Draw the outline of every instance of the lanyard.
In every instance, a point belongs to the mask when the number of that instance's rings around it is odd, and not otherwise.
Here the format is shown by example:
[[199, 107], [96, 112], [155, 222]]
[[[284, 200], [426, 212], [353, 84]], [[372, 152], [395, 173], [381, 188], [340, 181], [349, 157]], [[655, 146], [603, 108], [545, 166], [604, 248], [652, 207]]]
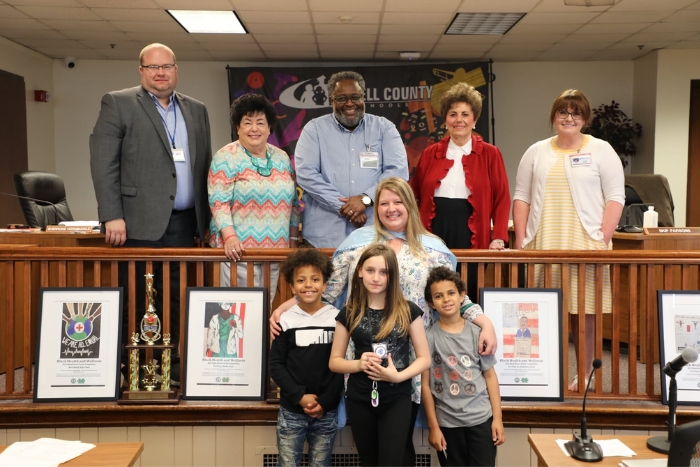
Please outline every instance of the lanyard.
[[[177, 124], [177, 104], [174, 98], [172, 100], [174, 112], [174, 130], [171, 136], [166, 122], [161, 113], [159, 111], [159, 115], [164, 125], [169, 138], [173, 149], [176, 149], [175, 143], [175, 139]], [[167, 109], [165, 109], [166, 114], [167, 116]]]

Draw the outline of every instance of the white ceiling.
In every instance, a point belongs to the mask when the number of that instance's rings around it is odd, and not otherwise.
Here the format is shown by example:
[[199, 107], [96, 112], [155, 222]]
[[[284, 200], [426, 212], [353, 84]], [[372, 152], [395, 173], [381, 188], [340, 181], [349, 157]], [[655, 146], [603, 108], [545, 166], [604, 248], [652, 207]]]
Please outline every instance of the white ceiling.
[[[302, 60], [383, 61], [397, 59], [399, 51], [420, 51], [422, 59], [448, 60], [489, 59], [496, 61], [628, 60], [662, 48], [700, 48], [700, 0], [620, 0], [612, 7], [573, 7], [564, 5], [564, 0], [0, 0], [0, 35], [52, 58], [71, 56], [81, 59], [135, 59], [142, 47], [152, 42], [164, 42], [175, 51], [179, 60], [256, 61]], [[165, 9], [235, 10], [249, 32], [249, 35], [188, 34], [166, 13]], [[523, 12], [528, 14], [505, 35], [449, 36], [442, 35], [457, 12]], [[352, 23], [342, 24], [340, 16], [352, 16]]]

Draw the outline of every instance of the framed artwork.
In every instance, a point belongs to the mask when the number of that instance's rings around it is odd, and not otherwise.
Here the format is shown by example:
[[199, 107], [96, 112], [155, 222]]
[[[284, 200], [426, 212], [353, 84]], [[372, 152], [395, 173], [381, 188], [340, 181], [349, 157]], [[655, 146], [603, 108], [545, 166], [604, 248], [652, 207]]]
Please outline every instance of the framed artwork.
[[492, 321], [500, 341], [496, 355], [498, 363], [494, 367], [498, 376], [501, 395], [504, 400], [530, 400], [563, 401], [563, 380], [562, 367], [563, 345], [561, 335], [561, 289], [528, 289], [484, 288], [481, 292], [481, 303], [485, 313]]
[[[662, 373], [661, 383], [662, 391], [662, 403], [668, 404], [668, 389], [670, 382], [670, 377], [663, 372], [664, 366], [682, 353], [685, 348], [689, 347], [700, 352], [700, 291], [666, 291], [658, 290], [660, 361]], [[677, 385], [677, 403], [687, 405], [698, 405], [700, 401], [700, 360], [693, 363], [687, 363], [675, 377]]]
[[71, 401], [116, 401], [119, 395], [122, 300], [122, 288], [41, 288], [40, 292], [38, 322], [34, 395], [34, 402]]
[[188, 288], [185, 335], [185, 372], [183, 382], [183, 399], [264, 400], [267, 361], [268, 311], [268, 293], [266, 288]]

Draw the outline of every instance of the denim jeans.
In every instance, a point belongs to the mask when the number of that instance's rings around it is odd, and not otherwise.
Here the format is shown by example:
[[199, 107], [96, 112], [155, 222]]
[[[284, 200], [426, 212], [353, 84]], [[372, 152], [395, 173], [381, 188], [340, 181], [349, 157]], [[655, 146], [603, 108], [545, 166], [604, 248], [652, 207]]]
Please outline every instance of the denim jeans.
[[308, 441], [308, 466], [313, 467], [330, 466], [332, 449], [337, 429], [337, 409], [328, 412], [318, 419], [313, 418], [305, 414], [295, 413], [280, 407], [277, 425], [277, 443], [279, 455], [278, 466], [285, 467], [300, 466], [305, 441]]

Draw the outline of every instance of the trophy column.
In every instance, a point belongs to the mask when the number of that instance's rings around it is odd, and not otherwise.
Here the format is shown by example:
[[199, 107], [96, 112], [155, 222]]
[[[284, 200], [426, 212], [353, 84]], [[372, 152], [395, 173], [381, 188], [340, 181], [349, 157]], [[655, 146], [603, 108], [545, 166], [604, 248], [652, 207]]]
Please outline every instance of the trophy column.
[[[161, 344], [156, 343], [161, 339], [161, 324], [155, 308], [155, 296], [156, 292], [153, 286], [153, 274], [146, 274], [146, 294], [148, 305], [140, 325], [141, 334], [134, 332], [131, 337], [131, 344], [126, 346], [129, 359], [128, 389], [123, 392], [118, 404], [178, 404], [181, 397], [178, 390], [171, 388], [171, 357], [174, 346], [170, 342], [170, 334], [163, 334]], [[162, 361], [160, 365], [152, 356], [155, 349], [162, 350]], [[140, 364], [142, 354], [144, 358], [144, 365]], [[158, 368], [162, 370], [159, 374]]]

